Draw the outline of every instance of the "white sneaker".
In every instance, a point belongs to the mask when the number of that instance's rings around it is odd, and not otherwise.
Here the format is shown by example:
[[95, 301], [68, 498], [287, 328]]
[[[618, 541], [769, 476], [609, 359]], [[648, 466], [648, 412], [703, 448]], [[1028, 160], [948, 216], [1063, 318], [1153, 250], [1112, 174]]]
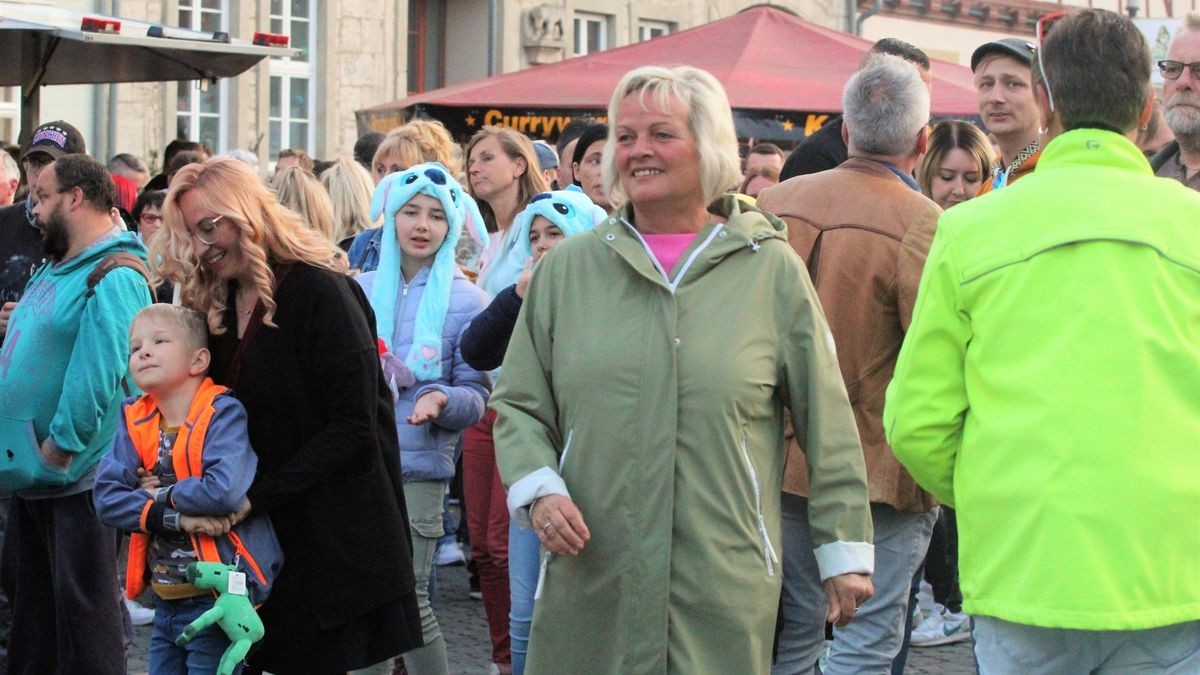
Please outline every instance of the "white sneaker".
[[129, 613], [132, 625], [137, 626], [143, 626], [153, 624], [154, 616], [154, 610], [143, 606], [134, 600], [124, 599], [125, 605]]
[[442, 546], [436, 550], [433, 563], [438, 566], [451, 566], [464, 565], [466, 561], [461, 545], [457, 542], [453, 542]]
[[949, 613], [943, 605], [935, 604], [935, 611], [914, 630], [911, 637], [911, 646], [916, 647], [928, 647], [954, 643], [970, 639], [970, 634], [972, 623], [970, 617], [962, 613]]

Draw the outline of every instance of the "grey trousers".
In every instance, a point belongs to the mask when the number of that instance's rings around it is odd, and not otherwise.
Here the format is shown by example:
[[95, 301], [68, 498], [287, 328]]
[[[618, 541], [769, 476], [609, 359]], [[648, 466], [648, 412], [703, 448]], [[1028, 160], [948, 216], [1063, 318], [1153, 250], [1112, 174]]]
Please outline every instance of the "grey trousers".
[[[824, 673], [830, 675], [842, 673], [890, 675], [893, 660], [902, 646], [912, 578], [926, 553], [937, 512], [936, 508], [920, 513], [906, 513], [882, 504], [872, 504], [875, 554], [874, 595], [859, 608], [855, 618], [847, 627], [834, 629], [834, 643]], [[777, 660], [772, 675], [793, 675], [812, 672], [823, 645], [826, 613], [826, 601], [808, 525], [808, 500], [794, 495], [783, 494], [783, 566], [784, 572]]]
[[975, 653], [981, 675], [1073, 675], [1079, 673], [1134, 675], [1142, 673], [1160, 675], [1193, 675], [1200, 672], [1200, 620], [1151, 629], [1128, 631], [1096, 631], [1044, 628], [1008, 622], [995, 617], [974, 617]]

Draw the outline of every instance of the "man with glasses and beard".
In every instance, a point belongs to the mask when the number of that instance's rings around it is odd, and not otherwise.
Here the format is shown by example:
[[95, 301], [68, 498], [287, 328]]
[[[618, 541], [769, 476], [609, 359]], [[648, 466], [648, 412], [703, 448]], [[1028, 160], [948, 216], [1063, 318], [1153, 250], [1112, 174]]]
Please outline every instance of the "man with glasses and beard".
[[1167, 58], [1157, 64], [1163, 79], [1163, 107], [1167, 123], [1175, 135], [1175, 141], [1168, 144], [1150, 161], [1158, 177], [1172, 178], [1195, 190], [1200, 190], [1200, 12], [1191, 11], [1187, 14], [1182, 25], [1169, 46]]
[[5, 486], [14, 490], [2, 560], [2, 580], [13, 610], [8, 673], [125, 673], [122, 618], [113, 585], [116, 577], [116, 533], [97, 522], [91, 502], [95, 466], [111, 444], [122, 398], [127, 397], [128, 329], [133, 316], [152, 299], [143, 272], [122, 263], [97, 280], [91, 273], [115, 253], [128, 253], [145, 263], [146, 251], [134, 235], [115, 226], [110, 216], [116, 193], [106, 167], [87, 155], [64, 155], [42, 169], [33, 186], [34, 214], [43, 231], [47, 263], [34, 274], [12, 314], [0, 359], [0, 415], [4, 423], [32, 427], [33, 442], [12, 451], [36, 453], [46, 475], [58, 475]]
[[1200, 194], [1154, 175], [1133, 139], [1154, 110], [1149, 96], [1150, 56], [1143, 34], [1128, 19], [1108, 11], [1082, 9], [1051, 24], [1054, 14], [1039, 20], [1034, 92], [1046, 140], [1037, 171], [993, 195], [958, 205], [941, 216], [885, 405], [884, 427], [896, 456], [923, 487], [957, 510], [964, 611], [974, 617], [975, 652], [981, 673], [1199, 673], [1200, 664], [1200, 482], [1197, 478], [1200, 413]]

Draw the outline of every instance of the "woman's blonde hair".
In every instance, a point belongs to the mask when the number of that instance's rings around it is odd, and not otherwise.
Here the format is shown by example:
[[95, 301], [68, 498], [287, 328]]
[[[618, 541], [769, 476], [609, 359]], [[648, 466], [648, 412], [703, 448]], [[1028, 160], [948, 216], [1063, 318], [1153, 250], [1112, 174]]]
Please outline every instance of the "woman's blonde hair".
[[375, 226], [370, 214], [373, 187], [370, 175], [358, 162], [347, 158], [339, 158], [321, 176], [321, 183], [328, 192], [332, 206], [335, 231], [333, 241], [338, 242], [348, 237], [354, 236]]
[[[536, 195], [549, 190], [549, 186], [539, 168], [536, 152], [530, 139], [516, 130], [502, 126], [489, 125], [482, 128], [472, 136], [466, 147], [465, 154], [467, 166], [467, 187], [470, 194], [475, 197], [475, 191], [470, 179], [469, 166], [471, 154], [475, 146], [486, 138], [495, 137], [506, 156], [513, 161], [524, 161], [525, 170], [518, 180], [518, 190], [517, 207], [518, 212]], [[485, 200], [476, 197], [476, 201], [489, 232], [499, 231], [499, 224], [492, 208]]]
[[618, 109], [625, 97], [636, 93], [641, 104], [646, 106], [646, 95], [651, 96], [654, 104], [661, 110], [668, 110], [677, 100], [687, 112], [687, 124], [699, 151], [702, 195], [706, 205], [728, 190], [738, 185], [742, 178], [736, 133], [729, 101], [721, 84], [708, 72], [689, 66], [673, 67], [645, 66], [631, 71], [623, 77], [614, 92], [608, 108], [609, 137], [602, 157], [602, 173], [605, 190], [615, 208], [629, 199], [622, 188], [615, 158], [618, 144], [615, 135]]
[[340, 240], [337, 236], [332, 204], [328, 193], [318, 180], [309, 172], [299, 167], [290, 167], [276, 174], [271, 181], [271, 187], [275, 190], [279, 203], [300, 215], [304, 223], [335, 243]]
[[932, 196], [932, 179], [948, 153], [953, 149], [962, 149], [972, 156], [979, 165], [981, 180], [985, 182], [990, 178], [993, 149], [985, 134], [978, 128], [969, 122], [960, 120], [949, 120], [935, 124], [930, 134], [926, 153], [916, 168], [916, 178], [923, 194], [927, 196]]
[[184, 167], [174, 177], [164, 205], [163, 226], [151, 243], [149, 259], [157, 262], [154, 271], [155, 280], [170, 280], [180, 288], [183, 303], [205, 314], [211, 333], [222, 334], [226, 329], [222, 315], [228, 304], [228, 286], [206, 266], [197, 264], [192, 231], [180, 211], [179, 200], [193, 189], [201, 207], [237, 230], [242, 254], [252, 268], [256, 293], [265, 306], [264, 323], [272, 327], [276, 306], [273, 296], [275, 277], [270, 264], [299, 262], [342, 273], [348, 268], [344, 254], [323, 235], [305, 226], [299, 215], [283, 207], [252, 169], [238, 160], [226, 157], [216, 157], [205, 162]]
[[373, 167], [389, 155], [398, 154], [408, 166], [428, 162], [440, 162], [456, 176], [461, 170], [461, 151], [443, 124], [437, 120], [418, 118], [390, 131], [378, 147], [372, 160]]

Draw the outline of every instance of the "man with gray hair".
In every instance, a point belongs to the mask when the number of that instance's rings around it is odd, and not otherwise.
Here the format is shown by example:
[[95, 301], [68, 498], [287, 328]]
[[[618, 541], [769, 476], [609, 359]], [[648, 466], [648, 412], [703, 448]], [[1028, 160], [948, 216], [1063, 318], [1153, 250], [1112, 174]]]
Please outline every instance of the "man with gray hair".
[[1164, 147], [1150, 162], [1157, 176], [1172, 178], [1195, 190], [1200, 190], [1200, 12], [1187, 12], [1184, 22], [1170, 44], [1166, 59], [1157, 63], [1163, 81], [1163, 107], [1167, 123], [1175, 135], [1175, 140]]
[[[876, 550], [873, 596], [861, 606], [851, 624], [834, 628], [834, 641], [824, 673], [890, 672], [895, 660], [901, 669], [911, 581], [926, 552], [936, 514], [936, 504], [897, 461], [886, 441], [881, 419], [885, 393], [911, 316], [922, 269], [942, 209], [922, 195], [911, 173], [926, 147], [931, 96], [913, 64], [886, 54], [872, 60], [849, 80], [843, 94], [844, 119], [842, 129], [850, 158], [835, 169], [793, 178], [760, 193], [758, 207], [787, 221], [789, 241], [805, 262], [827, 317], [857, 423], [866, 462]], [[784, 573], [778, 657], [774, 673], [810, 673], [821, 649], [826, 607], [807, 523], [809, 486], [804, 451], [793, 437], [790, 441], [784, 481]]]

